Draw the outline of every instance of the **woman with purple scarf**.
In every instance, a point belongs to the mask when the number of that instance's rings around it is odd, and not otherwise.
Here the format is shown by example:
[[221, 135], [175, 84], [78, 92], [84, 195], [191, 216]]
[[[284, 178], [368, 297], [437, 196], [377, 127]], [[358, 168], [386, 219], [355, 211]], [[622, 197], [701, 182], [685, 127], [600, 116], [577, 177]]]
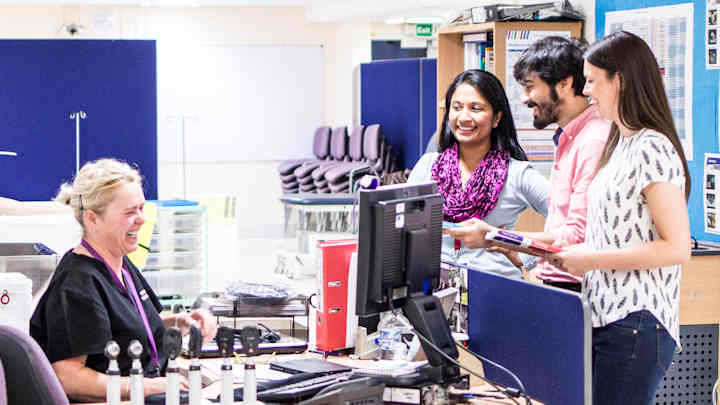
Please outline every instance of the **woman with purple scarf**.
[[[418, 162], [409, 177], [408, 184], [414, 184], [432, 181], [438, 182], [438, 191], [443, 197], [444, 220], [455, 223], [466, 221], [474, 218], [481, 219], [493, 226], [509, 229], [513, 228], [522, 212], [529, 207], [542, 215], [547, 216], [548, 180], [531, 167], [523, 150], [519, 144], [507, 97], [500, 81], [493, 75], [485, 71], [473, 69], [459, 74], [447, 90], [445, 100], [445, 111], [439, 137], [439, 152], [425, 154]], [[442, 259], [515, 278], [522, 277], [521, 271], [504, 254], [483, 249], [469, 249], [462, 245], [456, 250], [454, 241], [449, 235], [443, 235]], [[528, 256], [523, 256], [523, 260], [533, 260]]]

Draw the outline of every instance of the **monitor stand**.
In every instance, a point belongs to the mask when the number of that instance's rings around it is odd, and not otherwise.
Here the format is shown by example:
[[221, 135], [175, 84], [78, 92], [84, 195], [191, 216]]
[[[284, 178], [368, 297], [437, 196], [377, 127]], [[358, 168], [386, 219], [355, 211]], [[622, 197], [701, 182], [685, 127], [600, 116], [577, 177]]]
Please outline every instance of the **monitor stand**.
[[[419, 293], [408, 298], [403, 308], [404, 314], [416, 331], [425, 337], [452, 359], [458, 359], [458, 352], [451, 334], [449, 324], [442, 309], [441, 301], [436, 296]], [[434, 382], [440, 383], [454, 381], [459, 377], [460, 373], [459, 367], [440, 354], [437, 350], [421, 339], [421, 343], [430, 367], [424, 367], [419, 370], [428, 379]]]

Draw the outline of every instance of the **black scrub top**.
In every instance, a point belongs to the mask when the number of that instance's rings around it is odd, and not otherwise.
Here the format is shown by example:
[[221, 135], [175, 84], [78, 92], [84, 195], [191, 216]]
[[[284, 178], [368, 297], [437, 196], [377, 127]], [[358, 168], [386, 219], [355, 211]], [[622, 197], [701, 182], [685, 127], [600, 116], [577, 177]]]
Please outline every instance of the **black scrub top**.
[[[101, 373], [106, 373], [109, 361], [104, 354], [105, 345], [110, 340], [115, 340], [122, 351], [117, 359], [122, 376], [128, 375], [131, 367], [131, 359], [126, 351], [131, 340], [138, 339], [143, 345], [142, 362], [146, 376], [156, 376], [161, 373], [151, 360], [149, 340], [141, 318], [131, 297], [121, 290], [105, 265], [97, 259], [68, 251], [57, 266], [47, 290], [40, 300], [30, 321], [30, 335], [40, 344], [50, 363], [87, 354], [86, 366]], [[167, 358], [162, 349], [164, 326], [159, 314], [162, 308], [157, 297], [136, 267], [125, 257], [123, 261], [130, 274], [143, 306], [157, 346], [159, 363], [163, 372]]]

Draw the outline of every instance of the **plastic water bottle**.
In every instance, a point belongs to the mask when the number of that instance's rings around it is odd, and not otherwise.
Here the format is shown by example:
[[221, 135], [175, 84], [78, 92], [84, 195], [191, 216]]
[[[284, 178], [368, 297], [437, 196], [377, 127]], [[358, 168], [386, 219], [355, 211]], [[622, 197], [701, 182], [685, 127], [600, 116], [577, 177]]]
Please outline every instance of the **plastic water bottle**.
[[390, 314], [379, 321], [378, 325], [379, 337], [378, 336], [379, 359], [384, 360], [405, 360], [407, 353], [407, 346], [402, 341], [402, 334], [406, 332], [407, 328], [399, 318], [400, 315]]

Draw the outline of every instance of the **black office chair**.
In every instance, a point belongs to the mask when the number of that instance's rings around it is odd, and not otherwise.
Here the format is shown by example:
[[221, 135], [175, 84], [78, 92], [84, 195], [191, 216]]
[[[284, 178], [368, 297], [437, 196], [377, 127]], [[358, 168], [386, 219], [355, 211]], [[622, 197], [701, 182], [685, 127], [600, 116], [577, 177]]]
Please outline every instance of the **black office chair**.
[[43, 351], [34, 339], [27, 334], [15, 328], [0, 324], [0, 358], [5, 368], [13, 371], [5, 374], [4, 380], [7, 393], [7, 403], [11, 404], [56, 405], [64, 405], [70, 403], [56, 375]]

